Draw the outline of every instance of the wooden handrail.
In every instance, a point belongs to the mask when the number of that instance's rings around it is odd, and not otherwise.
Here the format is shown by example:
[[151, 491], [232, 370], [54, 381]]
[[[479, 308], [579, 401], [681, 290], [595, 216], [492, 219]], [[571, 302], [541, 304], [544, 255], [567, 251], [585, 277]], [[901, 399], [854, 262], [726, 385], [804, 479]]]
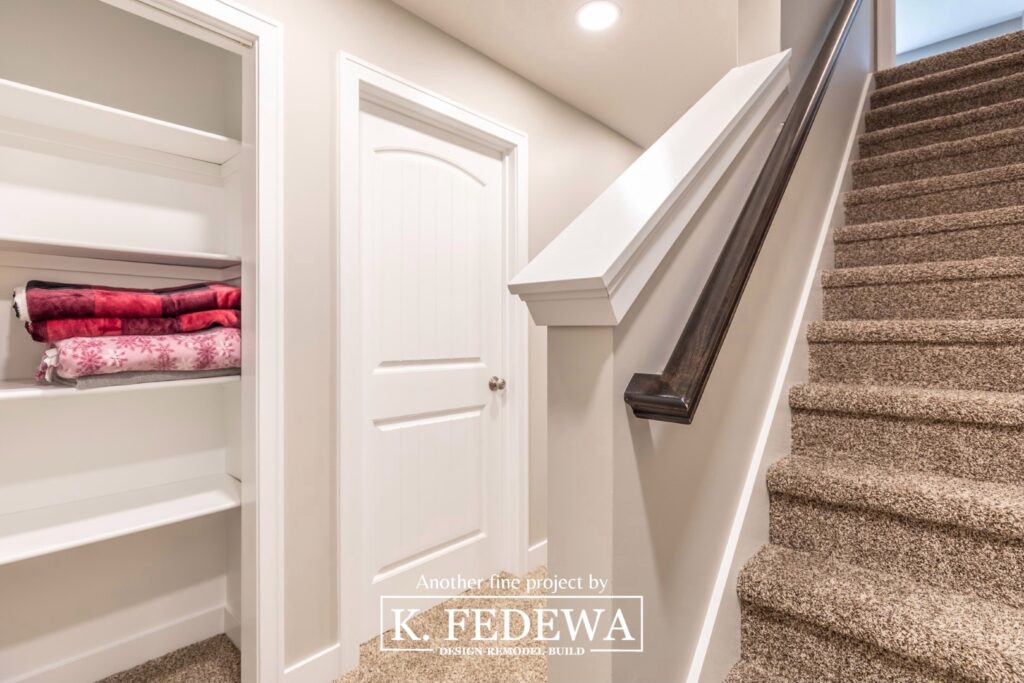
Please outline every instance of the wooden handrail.
[[626, 389], [625, 399], [637, 417], [686, 424], [691, 422], [759, 252], [774, 218], [821, 104], [839, 56], [863, 0], [842, 0], [842, 5], [778, 136], [699, 297], [669, 360], [661, 374], [634, 374]]

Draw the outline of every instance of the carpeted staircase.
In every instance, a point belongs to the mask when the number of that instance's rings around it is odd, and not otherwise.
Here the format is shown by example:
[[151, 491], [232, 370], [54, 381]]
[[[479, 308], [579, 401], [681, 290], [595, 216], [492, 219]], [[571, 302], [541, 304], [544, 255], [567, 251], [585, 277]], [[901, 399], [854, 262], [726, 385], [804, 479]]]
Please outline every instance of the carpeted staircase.
[[878, 73], [854, 174], [854, 188], [846, 197], [846, 226], [835, 231], [836, 269], [823, 275], [825, 320], [810, 325], [810, 383], [791, 390], [792, 453], [769, 469], [770, 542], [745, 565], [737, 584], [742, 607], [742, 659], [729, 674], [728, 683], [853, 683], [1024, 682], [1024, 31]]

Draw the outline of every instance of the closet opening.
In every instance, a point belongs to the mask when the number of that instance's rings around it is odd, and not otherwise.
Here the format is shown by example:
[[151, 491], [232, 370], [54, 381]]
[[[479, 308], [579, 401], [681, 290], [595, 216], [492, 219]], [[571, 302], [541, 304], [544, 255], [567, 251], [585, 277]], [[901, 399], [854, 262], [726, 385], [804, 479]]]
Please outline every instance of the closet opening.
[[100, 680], [182, 647], [214, 637], [223, 640], [224, 664], [244, 681], [277, 680], [277, 461], [280, 456], [278, 257], [279, 214], [278, 25], [221, 3], [204, 0], [6, 0], [0, 7], [0, 291], [10, 310], [0, 317], [0, 602], [16, 618], [0, 624], [0, 681]]

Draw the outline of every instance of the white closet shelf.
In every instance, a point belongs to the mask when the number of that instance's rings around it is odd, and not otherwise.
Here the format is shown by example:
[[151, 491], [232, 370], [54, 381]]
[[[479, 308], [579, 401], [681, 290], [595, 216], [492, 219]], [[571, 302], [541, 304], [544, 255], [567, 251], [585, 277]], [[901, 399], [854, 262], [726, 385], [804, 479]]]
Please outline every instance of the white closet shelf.
[[225, 268], [240, 265], [240, 257], [227, 254], [125, 247], [54, 240], [28, 239], [0, 234], [0, 251], [26, 253], [140, 263], [215, 268]]
[[240, 482], [226, 474], [216, 474], [203, 477], [0, 516], [0, 565], [16, 562], [220, 512], [240, 506]]
[[220, 135], [126, 111], [0, 78], [0, 116], [73, 133], [95, 139], [166, 153], [219, 165], [224, 164], [241, 150], [240, 141]]
[[0, 381], [0, 401], [42, 398], [51, 398], [72, 396], [79, 397], [115, 393], [164, 390], [234, 383], [241, 379], [237, 374], [229, 376], [136, 384], [85, 389], [53, 384], [41, 384], [32, 379]]

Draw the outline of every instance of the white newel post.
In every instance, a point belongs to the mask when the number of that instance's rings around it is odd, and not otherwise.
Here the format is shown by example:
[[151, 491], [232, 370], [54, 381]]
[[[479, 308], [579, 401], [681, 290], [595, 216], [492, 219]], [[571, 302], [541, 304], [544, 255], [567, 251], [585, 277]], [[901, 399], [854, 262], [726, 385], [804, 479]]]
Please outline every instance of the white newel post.
[[[789, 82], [789, 50], [731, 70], [510, 282], [508, 288], [526, 302], [535, 323], [548, 327], [548, 563], [550, 575], [568, 578], [596, 576], [609, 582], [604, 594], [615, 594], [614, 560], [615, 484], [614, 424], [623, 409], [623, 386], [616, 386], [615, 348], [616, 328], [704, 203], [779, 101]], [[612, 652], [592, 652], [584, 656], [549, 656], [550, 683], [612, 683]], [[553, 606], [566, 607], [567, 600]]]
[[[621, 407], [616, 399], [613, 384], [613, 326], [598, 327], [550, 327], [548, 333], [548, 492], [548, 569], [551, 576], [574, 577], [595, 576], [609, 580], [608, 593], [614, 593], [612, 565], [613, 541], [613, 410]], [[563, 656], [549, 658], [549, 682], [554, 683], [579, 682], [612, 683], [611, 654], [603, 653], [583, 657]]]

